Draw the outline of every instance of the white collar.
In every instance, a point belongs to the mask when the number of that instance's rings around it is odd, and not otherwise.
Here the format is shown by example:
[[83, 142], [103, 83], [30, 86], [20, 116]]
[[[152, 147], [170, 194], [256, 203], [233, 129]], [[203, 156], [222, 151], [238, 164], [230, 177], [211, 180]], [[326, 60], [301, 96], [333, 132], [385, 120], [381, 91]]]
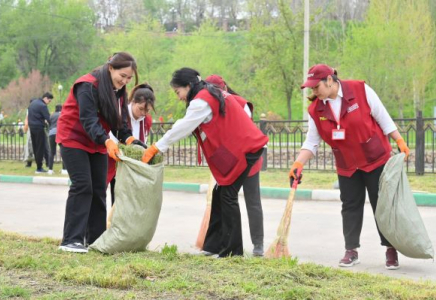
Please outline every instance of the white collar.
[[329, 98], [325, 98], [327, 99], [322, 100], [324, 104], [325, 106], [327, 102], [328, 101], [333, 101], [339, 99], [341, 99], [343, 97], [343, 93], [342, 88], [340, 82], [338, 82], [339, 86], [337, 97], [335, 99]]

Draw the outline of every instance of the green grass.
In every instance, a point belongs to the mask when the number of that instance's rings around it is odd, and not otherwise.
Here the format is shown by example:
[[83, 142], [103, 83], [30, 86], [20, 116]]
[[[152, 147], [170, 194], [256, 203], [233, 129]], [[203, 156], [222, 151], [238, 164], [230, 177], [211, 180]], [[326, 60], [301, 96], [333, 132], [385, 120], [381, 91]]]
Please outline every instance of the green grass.
[[364, 273], [357, 273], [305, 263], [301, 265], [295, 258], [281, 259], [268, 259], [245, 257], [218, 259], [178, 253], [176, 246], [165, 246], [161, 252], [120, 253], [113, 255], [105, 255], [98, 252], [91, 252], [87, 254], [75, 254], [58, 251], [59, 240], [32, 238], [0, 231], [0, 299], [31, 299], [436, 299], [436, 284], [429, 282], [417, 282]]
[[[202, 183], [206, 184], [209, 182], [210, 172], [207, 167], [190, 167], [166, 166], [164, 172], [164, 182], [171, 182], [196, 183]], [[304, 171], [303, 181], [299, 188], [304, 189], [332, 189], [334, 183], [337, 179], [336, 172], [320, 171]], [[270, 169], [266, 171], [262, 171], [260, 176], [261, 186], [268, 187], [289, 187], [288, 170], [276, 170]], [[423, 176], [417, 176], [409, 173], [408, 178], [413, 191], [420, 191], [432, 193], [436, 193], [436, 174], [427, 174]], [[25, 168], [24, 163], [15, 161], [0, 161], [0, 174], [5, 175], [38, 176], [50, 176], [48, 175], [35, 175], [34, 163], [32, 168]], [[54, 166], [55, 176], [60, 176], [61, 164], [55, 162]]]

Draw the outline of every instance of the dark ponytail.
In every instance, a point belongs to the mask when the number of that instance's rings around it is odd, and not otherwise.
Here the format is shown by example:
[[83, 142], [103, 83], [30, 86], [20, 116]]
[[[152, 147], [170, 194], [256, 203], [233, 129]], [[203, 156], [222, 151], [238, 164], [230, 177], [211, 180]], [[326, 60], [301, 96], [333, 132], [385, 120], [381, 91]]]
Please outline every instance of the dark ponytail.
[[117, 97], [122, 96], [124, 100], [121, 109], [121, 115], [128, 115], [126, 86], [119, 90], [116, 95], [114, 89], [109, 69], [109, 66], [116, 70], [128, 67], [132, 67], [135, 74], [135, 86], [138, 81], [137, 65], [133, 56], [126, 52], [119, 52], [112, 55], [104, 65], [94, 70], [92, 73], [97, 79], [98, 85], [98, 93], [97, 106], [99, 112], [112, 129], [118, 129], [122, 127], [122, 116], [120, 116]]
[[188, 87], [189, 85], [190, 89], [187, 95], [187, 106], [201, 90], [206, 88], [211, 95], [219, 102], [219, 111], [220, 115], [225, 116], [225, 101], [221, 91], [217, 87], [202, 80], [198, 71], [190, 68], [181, 68], [181, 69], [174, 71], [170, 84], [173, 88], [182, 87]]

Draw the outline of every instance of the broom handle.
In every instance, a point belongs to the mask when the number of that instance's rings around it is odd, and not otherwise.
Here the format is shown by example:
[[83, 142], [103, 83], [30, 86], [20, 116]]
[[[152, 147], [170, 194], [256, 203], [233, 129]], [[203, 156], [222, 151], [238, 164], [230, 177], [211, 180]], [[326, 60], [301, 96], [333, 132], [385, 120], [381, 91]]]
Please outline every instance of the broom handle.
[[[298, 179], [296, 179], [293, 183], [291, 189], [282, 218], [280, 224], [280, 225], [277, 231], [277, 235], [280, 237], [280, 241], [283, 242], [287, 239], [289, 232], [291, 218], [293, 206], [293, 202], [298, 185]], [[297, 178], [301, 177], [302, 168], [297, 169]]]

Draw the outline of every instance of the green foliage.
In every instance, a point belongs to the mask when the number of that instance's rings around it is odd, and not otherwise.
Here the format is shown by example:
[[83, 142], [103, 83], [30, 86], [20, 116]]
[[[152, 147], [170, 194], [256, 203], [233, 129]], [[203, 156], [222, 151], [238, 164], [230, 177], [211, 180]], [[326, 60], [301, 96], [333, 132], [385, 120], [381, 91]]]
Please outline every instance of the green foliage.
[[[255, 105], [254, 118], [258, 119], [261, 113], [280, 118], [302, 119], [302, 94], [299, 87], [303, 79], [303, 18], [302, 5], [290, 0], [246, 0], [246, 6], [238, 8], [239, 1], [212, 2], [196, 1], [190, 6], [187, 1], [128, 0], [121, 5], [117, 3], [106, 12], [108, 3], [93, 1], [94, 5], [88, 6], [86, 0], [44, 0], [28, 1], [0, 0], [0, 88], [6, 87], [11, 80], [26, 76], [33, 68], [57, 83], [51, 88], [57, 103], [64, 101], [73, 82], [80, 76], [103, 64], [112, 53], [121, 50], [131, 52], [138, 61], [140, 82], [148, 81], [156, 92], [156, 119], [162, 115], [165, 120], [182, 118], [186, 108], [184, 103], [178, 100], [169, 85], [171, 75], [176, 69], [187, 66], [198, 70], [204, 78], [213, 73], [223, 76], [230, 87]], [[432, 116], [432, 108], [435, 104], [436, 80], [434, 75], [436, 50], [435, 43], [436, 4], [432, 1], [390, 0], [371, 0], [367, 16], [363, 22], [356, 19], [346, 20], [345, 15], [333, 18], [337, 11], [337, 1], [329, 1], [321, 5], [311, 2], [310, 23], [310, 64], [325, 63], [339, 68], [341, 78], [364, 79], [373, 87], [394, 117], [413, 117], [415, 109], [423, 109], [425, 116]], [[245, 11], [237, 32], [227, 32], [220, 29], [225, 18], [234, 23], [234, 12]], [[179, 18], [189, 33], [167, 32]], [[100, 28], [96, 23], [112, 12], [117, 13], [105, 28]], [[61, 96], [56, 87], [60, 82], [64, 88]], [[243, 31], [246, 23], [250, 31]]]
[[434, 77], [435, 65], [435, 27], [430, 14], [427, 1], [415, 1], [403, 0], [399, 1], [379, 0], [373, 0], [370, 5], [367, 19], [362, 26], [359, 24], [354, 26], [346, 40], [343, 61], [341, 69], [344, 74], [343, 78], [364, 79], [377, 93], [394, 117], [414, 116], [414, 110], [423, 110], [425, 101], [425, 89]]
[[90, 49], [94, 40], [95, 31], [92, 24], [94, 17], [91, 10], [87, 6], [84, 0], [76, 1], [70, 0], [66, 1], [60, 0], [39, 0], [35, 1], [18, 1], [15, 7], [7, 6], [8, 12], [3, 14], [0, 23], [4, 33], [3, 37], [9, 41], [9, 49], [13, 49], [15, 53], [13, 58], [10, 52], [6, 52], [16, 64], [15, 70], [25, 75], [35, 68], [52, 79], [65, 79], [72, 73], [83, 67], [83, 57]]
[[[140, 161], [142, 157], [144, 152], [144, 148], [141, 146], [132, 144], [130, 145], [119, 144], [119, 149], [121, 150], [122, 154], [130, 158]], [[149, 165], [153, 165], [164, 162], [163, 161], [163, 154], [158, 153], [150, 160]]]
[[[263, 102], [263, 106], [269, 109], [281, 113], [280, 108], [287, 104], [286, 112], [285, 116], [289, 119], [298, 119], [293, 116], [292, 111], [294, 107], [292, 103], [294, 92], [299, 90], [299, 86], [303, 77], [302, 69], [303, 61], [303, 20], [301, 11], [294, 12], [285, 1], [278, 1], [278, 9], [277, 16], [271, 16], [268, 6], [264, 6], [257, 18], [253, 18], [250, 30], [250, 43], [253, 66], [255, 74], [254, 83], [261, 91], [256, 98]], [[278, 98], [282, 98], [280, 102], [273, 101]]]

